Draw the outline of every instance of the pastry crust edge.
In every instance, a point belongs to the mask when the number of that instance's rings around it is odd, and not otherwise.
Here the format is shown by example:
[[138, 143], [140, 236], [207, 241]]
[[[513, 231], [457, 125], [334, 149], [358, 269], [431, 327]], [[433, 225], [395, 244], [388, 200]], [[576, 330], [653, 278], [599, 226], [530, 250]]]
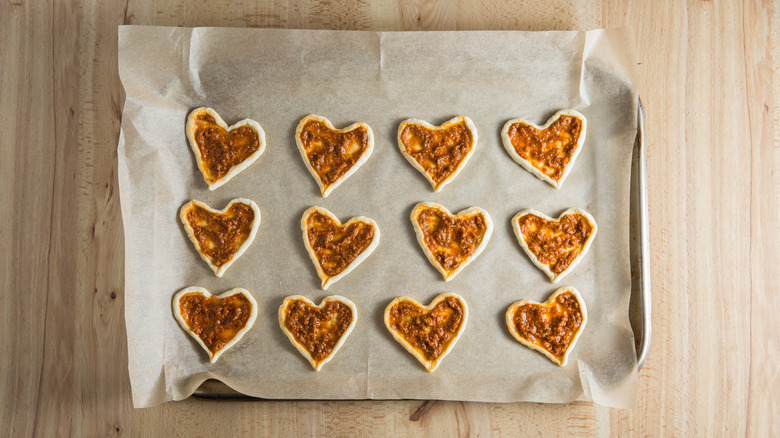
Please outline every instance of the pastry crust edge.
[[[338, 295], [331, 295], [324, 298], [318, 306], [312, 301], [306, 297], [301, 295], [293, 295], [285, 298], [282, 304], [279, 308], [278, 317], [280, 327], [292, 344], [311, 364], [315, 371], [318, 371], [335, 356], [354, 328], [358, 319], [358, 315], [356, 305], [350, 300], [345, 297]], [[352, 312], [352, 321], [347, 329], [333, 348], [329, 355], [320, 362], [316, 362], [309, 351], [305, 348], [285, 326], [286, 316], [286, 310], [289, 305], [299, 300], [321, 310], [328, 302], [339, 302], [348, 306]]]
[[[187, 117], [186, 132], [187, 138], [191, 149], [196, 157], [197, 166], [203, 175], [204, 179], [210, 190], [215, 190], [226, 183], [238, 174], [247, 168], [262, 155], [266, 147], [266, 139], [264, 130], [259, 123], [251, 119], [245, 118], [228, 127], [228, 126], [217, 112], [211, 108], [207, 107], [200, 107], [191, 111]], [[195, 133], [196, 127], [195, 118], [199, 115], [205, 113], [211, 115], [215, 120], [217, 124], [229, 132], [237, 128], [244, 126], [248, 126], [259, 135], [260, 145], [257, 151], [250, 155], [244, 160], [231, 168], [222, 178], [217, 179], [210, 183], [206, 180], [206, 171], [200, 150], [195, 140]]]
[[[541, 303], [529, 300], [523, 300], [515, 302], [508, 307], [505, 317], [507, 326], [510, 332], [515, 339], [524, 345], [532, 349], [542, 353], [555, 363], [561, 367], [565, 367], [567, 363], [569, 355], [574, 348], [587, 323], [587, 310], [584, 302], [578, 290], [573, 287], [568, 286], [557, 289], [545, 302]], [[572, 341], [562, 358], [558, 358], [545, 349], [527, 340], [521, 336], [514, 325], [513, 318], [515, 311], [520, 307], [528, 304], [546, 306], [557, 298], [557, 296], [565, 292], [571, 292], [579, 304], [583, 319], [582, 323], [579, 328], [575, 333]]]
[[[468, 306], [466, 301], [462, 296], [449, 292], [437, 295], [427, 306], [423, 305], [416, 300], [408, 296], [397, 297], [389, 303], [384, 312], [384, 322], [386, 327], [396, 341], [400, 344], [420, 362], [425, 367], [428, 372], [432, 372], [436, 370], [440, 363], [449, 353], [454, 347], [465, 330], [468, 320]], [[427, 359], [413, 346], [403, 337], [397, 332], [391, 328], [390, 317], [390, 311], [395, 304], [402, 301], [409, 301], [422, 308], [425, 312], [429, 312], [441, 301], [452, 296], [457, 299], [463, 307], [463, 319], [457, 333], [450, 343], [445, 347], [441, 355], [434, 360]]]
[[[303, 213], [301, 221], [301, 229], [305, 247], [309, 256], [315, 267], [317, 273], [322, 282], [321, 288], [326, 291], [330, 285], [336, 282], [348, 274], [365, 260], [375, 250], [379, 243], [380, 239], [380, 230], [376, 222], [372, 219], [362, 216], [357, 216], [350, 219], [346, 222], [342, 224], [334, 214], [325, 208], [316, 206], [312, 206]], [[306, 219], [314, 212], [318, 212], [329, 217], [333, 220], [340, 226], [347, 226], [355, 222], [363, 222], [371, 225], [374, 229], [374, 236], [368, 247], [362, 252], [340, 273], [332, 277], [329, 276], [323, 272], [316, 254], [311, 246], [309, 242], [306, 223]]]
[[[592, 215], [582, 209], [576, 208], [569, 208], [561, 213], [557, 218], [552, 218], [543, 213], [533, 209], [525, 209], [517, 213], [511, 220], [512, 226], [517, 240], [534, 265], [545, 273], [550, 279], [551, 283], [556, 283], [562, 278], [572, 271], [580, 262], [588, 252], [590, 247], [598, 232], [598, 226]], [[530, 249], [522, 234], [518, 221], [520, 218], [528, 214], [532, 214], [543, 218], [549, 221], [558, 222], [564, 216], [568, 214], [579, 214], [585, 217], [592, 227], [593, 231], [586, 241], [582, 251], [565, 270], [558, 274], [554, 273], [549, 266], [541, 262]]]
[[[487, 211], [479, 207], [471, 207], [464, 209], [453, 215], [447, 208], [440, 204], [432, 202], [419, 202], [412, 210], [410, 217], [418, 242], [429, 261], [442, 275], [445, 281], [449, 281], [455, 277], [459, 272], [480, 255], [486, 246], [492, 234], [493, 228], [492, 220]], [[424, 236], [417, 217], [422, 210], [428, 208], [433, 208], [444, 212], [451, 217], [458, 218], [471, 216], [477, 214], [481, 214], [485, 218], [486, 228], [484, 235], [480, 243], [475, 249], [474, 253], [465, 259], [458, 267], [453, 270], [448, 271], [441, 266], [425, 243]]]
[[[475, 151], [478, 143], [478, 134], [476, 126], [468, 116], [458, 115], [438, 126], [433, 125], [426, 121], [412, 118], [404, 120], [400, 123], [397, 135], [397, 141], [399, 149], [408, 162], [416, 169], [421, 172], [431, 185], [435, 193], [439, 192], [458, 175]], [[412, 155], [407, 152], [402, 141], [401, 136], [404, 128], [408, 125], [421, 125], [427, 129], [432, 130], [443, 130], [462, 121], [464, 122], [472, 135], [471, 147], [469, 151], [450, 175], [437, 184]]]
[[252, 310], [245, 326], [240, 330], [236, 334], [228, 343], [215, 353], [212, 353], [199, 336], [192, 331], [181, 316], [179, 299], [184, 295], [196, 292], [201, 294], [208, 298], [213, 296], [206, 288], [195, 286], [191, 286], [181, 290], [175, 294], [172, 303], [174, 316], [179, 324], [190, 336], [194, 338], [203, 349], [208, 353], [211, 363], [215, 363], [222, 354], [231, 348], [240, 341], [247, 331], [251, 329], [255, 322], [258, 313], [256, 300], [246, 289], [238, 287], [225, 292], [217, 296], [217, 299], [222, 299], [233, 295], [240, 294], [244, 295], [252, 305]]
[[[309, 114], [300, 121], [297, 127], [295, 136], [296, 144], [306, 167], [317, 183], [323, 197], [325, 198], [342, 183], [358, 170], [370, 157], [374, 148], [374, 137], [373, 132], [369, 125], [363, 122], [356, 122], [342, 129], [336, 129], [328, 119], [314, 114]], [[308, 157], [301, 139], [301, 134], [303, 127], [310, 121], [316, 121], [324, 124], [330, 129], [340, 133], [349, 132], [360, 127], [365, 127], [368, 137], [368, 145], [366, 149], [359, 159], [344, 174], [331, 184], [326, 187], [321, 179], [320, 175], [314, 170]]]
[[[253, 241], [258, 231], [261, 220], [261, 213], [257, 204], [253, 201], [246, 198], [233, 198], [222, 211], [213, 209], [201, 201], [196, 200], [192, 200], [187, 203], [181, 208], [179, 216], [181, 221], [190, 240], [195, 246], [196, 250], [200, 256], [209, 266], [214, 272], [217, 277], [221, 278], [225, 271], [246, 251]], [[194, 230], [186, 219], [187, 212], [195, 205], [205, 209], [210, 212], [218, 215], [226, 212], [234, 203], [243, 203], [248, 205], [254, 210], [255, 217], [252, 223], [250, 234], [246, 241], [241, 245], [233, 256], [228, 262], [221, 266], [214, 265], [201, 249], [199, 244], [194, 234]]]
[[[538, 178], [550, 184], [557, 189], [561, 187], [564, 181], [573, 167], [577, 157], [582, 149], [586, 137], [587, 129], [587, 120], [584, 115], [573, 109], [562, 109], [551, 116], [544, 125], [539, 126], [532, 122], [521, 118], [512, 119], [506, 122], [503, 127], [501, 132], [502, 142], [505, 149], [513, 160], [519, 164], [528, 171]], [[582, 122], [582, 131], [577, 143], [575, 151], [572, 155], [569, 162], [564, 168], [563, 173], [557, 182], [539, 170], [530, 162], [519, 155], [514, 148], [509, 137], [508, 132], [511, 125], [520, 122], [531, 126], [539, 130], [546, 129], [562, 115], [567, 115], [579, 118]]]

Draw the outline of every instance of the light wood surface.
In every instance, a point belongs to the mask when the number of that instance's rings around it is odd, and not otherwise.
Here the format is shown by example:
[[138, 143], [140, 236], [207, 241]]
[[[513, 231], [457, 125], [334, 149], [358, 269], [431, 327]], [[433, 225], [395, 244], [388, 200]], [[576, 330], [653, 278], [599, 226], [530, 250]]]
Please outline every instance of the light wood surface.
[[[259, 434], [353, 436], [459, 435], [780, 436], [780, 399], [778, 289], [780, 212], [778, 201], [778, 81], [774, 59], [778, 59], [778, 4], [770, 1], [576, 0], [538, 0], [514, 3], [495, 1], [265, 1], [101, 0], [73, 1], [1, 0], [0, 5], [0, 327], [0, 435], [21, 436], [143, 436]], [[632, 26], [638, 45], [642, 97], [647, 111], [654, 336], [649, 358], [640, 374], [638, 398], [634, 410], [614, 410], [583, 402], [561, 405], [394, 401], [299, 402], [293, 401], [235, 402], [185, 401], [137, 411], [131, 405], [123, 311], [123, 237], [118, 199], [116, 146], [124, 96], [117, 73], [117, 24], [392, 30], [464, 30], [485, 29], [560, 30]]]

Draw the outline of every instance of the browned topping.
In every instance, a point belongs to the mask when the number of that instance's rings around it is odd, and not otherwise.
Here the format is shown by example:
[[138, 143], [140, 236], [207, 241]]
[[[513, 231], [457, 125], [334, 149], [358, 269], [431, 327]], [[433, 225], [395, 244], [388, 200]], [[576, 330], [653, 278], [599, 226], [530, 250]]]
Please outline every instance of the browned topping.
[[456, 269], [460, 264], [473, 254], [482, 241], [487, 228], [484, 216], [480, 213], [469, 217], [455, 218], [436, 208], [424, 208], [417, 216], [417, 221], [423, 236], [423, 241], [441, 267], [448, 271]]
[[287, 305], [284, 316], [284, 325], [293, 335], [296, 340], [310, 353], [315, 362], [320, 362], [329, 356], [354, 319], [352, 309], [347, 305], [338, 301], [327, 302], [321, 309], [301, 300], [294, 300]]
[[325, 186], [331, 185], [348, 171], [360, 158], [369, 146], [367, 128], [360, 126], [348, 132], [339, 132], [330, 128], [324, 123], [312, 119], [304, 125], [300, 134], [300, 138], [311, 166], [316, 172]]
[[309, 244], [313, 250], [323, 272], [330, 277], [338, 275], [364, 251], [368, 248], [374, 237], [374, 227], [370, 224], [358, 221], [348, 225], [339, 225], [327, 216], [315, 211], [306, 218], [306, 227]]
[[464, 120], [450, 126], [445, 129], [428, 129], [418, 124], [410, 124], [405, 126], [400, 135], [400, 139], [406, 152], [418, 162], [437, 185], [456, 171], [460, 164], [472, 148], [472, 134]]
[[206, 169], [206, 174], [205, 178], [210, 184], [223, 177], [235, 166], [241, 163], [260, 148], [260, 138], [257, 132], [249, 126], [242, 126], [229, 132], [217, 124], [215, 119], [211, 115], [203, 113], [196, 116], [194, 138], [201, 155], [201, 159]]
[[220, 299], [215, 296], [206, 297], [200, 293], [187, 293], [179, 299], [180, 314], [189, 329], [198, 336], [212, 353], [216, 353], [235, 337], [239, 331], [245, 327], [251, 315], [252, 309], [252, 303], [242, 294], [236, 294]]
[[562, 358], [568, 349], [576, 333], [582, 325], [583, 317], [579, 302], [571, 292], [565, 292], [558, 295], [554, 301], [547, 306], [538, 304], [524, 304], [515, 310], [512, 320], [520, 336], [532, 343], [543, 348], [556, 357]]
[[564, 168], [569, 162], [577, 147], [577, 142], [582, 132], [582, 121], [577, 117], [566, 115], [562, 115], [545, 130], [537, 129], [525, 123], [519, 122], [510, 125], [508, 133], [512, 146], [520, 157], [530, 162], [533, 166], [553, 180], [558, 181], [563, 175]]
[[585, 216], [576, 213], [565, 215], [556, 221], [549, 221], [533, 214], [528, 214], [517, 219], [523, 238], [529, 249], [541, 263], [548, 265], [551, 271], [558, 274], [566, 270], [582, 251], [588, 238], [592, 235], [593, 227]]
[[218, 214], [194, 204], [186, 214], [186, 219], [193, 232], [199, 248], [211, 261], [214, 266], [221, 266], [230, 261], [250, 235], [255, 214], [251, 206], [237, 201], [224, 213]]
[[418, 304], [411, 301], [400, 301], [391, 307], [389, 315], [390, 328], [398, 333], [429, 360], [436, 360], [456, 336], [463, 321], [464, 309], [459, 299], [455, 297], [447, 297], [435, 305], [429, 312], [425, 312]]

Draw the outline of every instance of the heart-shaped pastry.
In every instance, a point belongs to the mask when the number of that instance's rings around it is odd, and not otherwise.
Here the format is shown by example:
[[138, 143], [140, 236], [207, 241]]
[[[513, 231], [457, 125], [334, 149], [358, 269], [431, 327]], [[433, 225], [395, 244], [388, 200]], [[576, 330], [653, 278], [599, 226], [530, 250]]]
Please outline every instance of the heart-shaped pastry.
[[212, 363], [216, 362], [220, 355], [236, 344], [253, 325], [257, 316], [257, 302], [247, 290], [242, 288], [236, 288], [215, 297], [206, 289], [199, 287], [188, 287], [177, 293], [173, 299], [173, 310], [174, 316], [182, 328], [194, 338], [207, 352]]
[[587, 123], [585, 117], [575, 110], [568, 109], [559, 111], [548, 120], [546, 124], [540, 127], [529, 121], [521, 119], [514, 119], [507, 121], [502, 130], [503, 145], [511, 157], [515, 161], [537, 177], [549, 183], [556, 188], [560, 187], [572, 168], [585, 140]]
[[434, 371], [442, 360], [452, 349], [466, 327], [468, 316], [468, 310], [465, 300], [457, 294], [451, 293], [444, 293], [436, 297], [429, 306], [424, 306], [410, 297], [399, 297], [392, 301], [385, 310], [384, 317], [385, 325], [395, 339], [399, 343], [425, 366], [429, 372]]
[[355, 172], [361, 165], [367, 161], [373, 151], [374, 141], [372, 130], [366, 123], [355, 123], [343, 129], [335, 129], [328, 119], [315, 115], [308, 115], [300, 121], [296, 130], [296, 142], [304, 162], [320, 188], [323, 197], [327, 197], [333, 190]]
[[324, 364], [331, 360], [344, 343], [353, 329], [357, 319], [357, 310], [355, 304], [348, 299], [340, 296], [327, 296], [318, 307], [307, 298], [299, 295], [285, 298], [279, 310], [279, 321], [281, 329], [300, 353], [308, 359], [315, 371], [319, 371]]
[[546, 302], [542, 304], [526, 300], [518, 301], [509, 307], [506, 314], [506, 321], [509, 331], [518, 341], [531, 348], [541, 352], [560, 366], [566, 365], [569, 354], [573, 349], [587, 322], [587, 313], [585, 304], [577, 290], [572, 287], [565, 287], [557, 290]]
[[301, 223], [304, 243], [311, 259], [322, 282], [321, 286], [325, 291], [332, 284], [344, 277], [367, 258], [378, 245], [380, 237], [380, 231], [376, 223], [371, 219], [362, 216], [354, 217], [342, 225], [336, 216], [326, 209], [314, 206], [304, 212]]
[[474, 152], [478, 139], [477, 130], [470, 118], [463, 116], [458, 116], [437, 127], [423, 120], [409, 119], [402, 122], [399, 127], [398, 134], [398, 145], [405, 158], [429, 180], [435, 192], [439, 192], [444, 186], [454, 179]]
[[446, 282], [451, 279], [482, 252], [492, 234], [493, 224], [487, 212], [479, 207], [471, 207], [453, 215], [444, 207], [438, 203], [421, 202], [414, 207], [411, 214], [411, 220], [419, 243], [431, 264], [441, 273]]
[[214, 190], [221, 186], [250, 165], [264, 152], [266, 144], [264, 129], [255, 121], [250, 119], [244, 119], [229, 127], [217, 113], [211, 108], [201, 107], [192, 111], [187, 118], [186, 134], [198, 165], [210, 190]]
[[193, 200], [183, 206], [180, 212], [180, 218], [190, 239], [203, 260], [205, 260], [218, 277], [221, 277], [224, 273], [246, 250], [252, 242], [257, 232], [261, 220], [260, 209], [253, 201], [242, 198], [235, 198], [223, 210], [218, 211], [197, 200]]
[[594, 218], [588, 213], [579, 209], [569, 209], [563, 212], [557, 219], [553, 219], [538, 211], [531, 209], [526, 209], [516, 214], [512, 220], [513, 228], [518, 241], [533, 263], [540, 269], [547, 274], [552, 282], [556, 283], [575, 268], [588, 251], [591, 244], [597, 233], [598, 228]]

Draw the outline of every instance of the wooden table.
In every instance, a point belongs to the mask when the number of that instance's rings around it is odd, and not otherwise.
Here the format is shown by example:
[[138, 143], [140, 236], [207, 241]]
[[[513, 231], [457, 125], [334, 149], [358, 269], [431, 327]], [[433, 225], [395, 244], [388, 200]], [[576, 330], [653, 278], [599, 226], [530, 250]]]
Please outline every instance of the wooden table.
[[[181, 0], [147, 2], [110, 0], [68, 1], [3, 0], [0, 6], [0, 241], [0, 425], [12, 435], [136, 436], [269, 434], [388, 435], [617, 435], [779, 436], [780, 432], [780, 382], [778, 297], [780, 232], [778, 193], [778, 106], [775, 97], [780, 81], [773, 75], [778, 54], [778, 14], [770, 1], [540, 0], [514, 4], [491, 1], [374, 2], [340, 1], [249, 2], [218, 0], [189, 4]], [[639, 394], [634, 410], [615, 410], [586, 403], [563, 405], [396, 401], [299, 402], [291, 401], [231, 402], [185, 401], [137, 411], [131, 405], [123, 311], [123, 236], [118, 198], [116, 145], [124, 96], [117, 73], [117, 28], [121, 24], [404, 30], [502, 29], [555, 30], [631, 26], [635, 32], [640, 63], [640, 90], [647, 112], [654, 326], [653, 349], [639, 379]]]

